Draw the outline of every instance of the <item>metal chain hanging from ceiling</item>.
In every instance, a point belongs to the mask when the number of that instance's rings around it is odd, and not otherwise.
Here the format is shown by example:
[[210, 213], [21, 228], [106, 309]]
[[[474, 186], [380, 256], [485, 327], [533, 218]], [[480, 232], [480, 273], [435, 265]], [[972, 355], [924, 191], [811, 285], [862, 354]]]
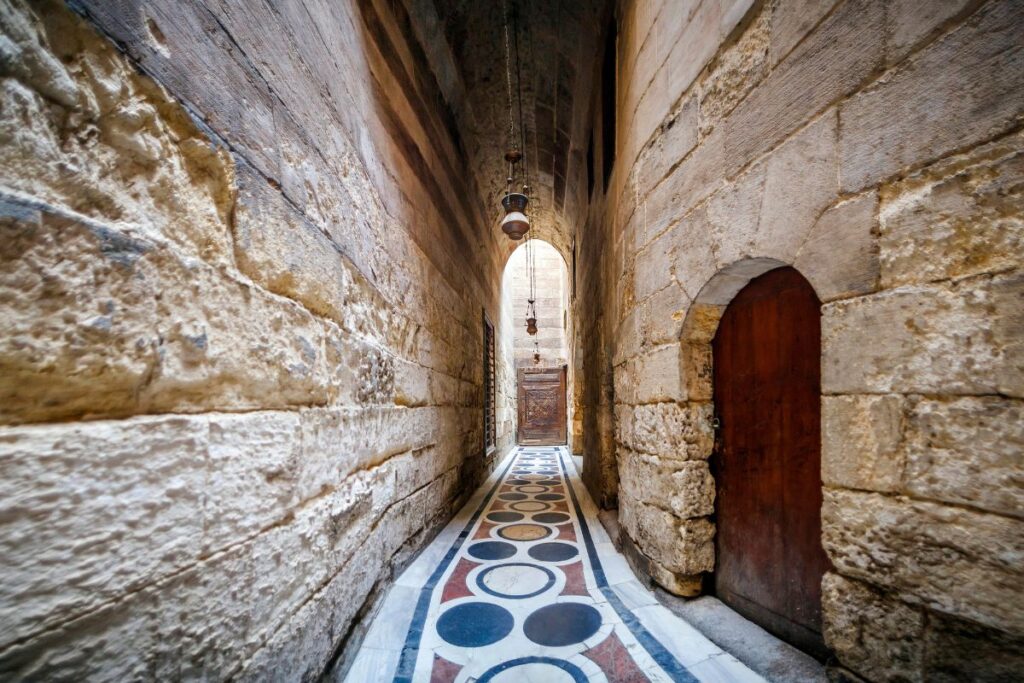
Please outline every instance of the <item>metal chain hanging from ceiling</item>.
[[[501, 223], [502, 230], [511, 239], [519, 241], [530, 230], [530, 222], [525, 212], [529, 201], [529, 176], [522, 111], [522, 89], [518, 34], [518, 20], [515, 6], [506, 0], [504, 5], [505, 13], [504, 19], [507, 91], [509, 115], [509, 148], [504, 157], [509, 165], [507, 180], [506, 193], [502, 200], [505, 215]], [[520, 174], [522, 192], [513, 192], [516, 173], [516, 164], [522, 163]], [[516, 103], [513, 100], [512, 74], [513, 48], [516, 76]], [[518, 104], [519, 126], [518, 136], [516, 135], [515, 116], [516, 104]]]

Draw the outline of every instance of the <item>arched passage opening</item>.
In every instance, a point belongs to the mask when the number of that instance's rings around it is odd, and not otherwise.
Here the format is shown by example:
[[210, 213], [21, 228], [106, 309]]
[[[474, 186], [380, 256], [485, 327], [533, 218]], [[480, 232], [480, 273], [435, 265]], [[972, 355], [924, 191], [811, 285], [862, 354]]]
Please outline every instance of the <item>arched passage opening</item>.
[[[500, 342], [507, 366], [503, 371], [511, 391], [506, 392], [506, 400], [500, 411], [502, 417], [512, 422], [518, 440], [523, 443], [538, 444], [567, 443], [572, 416], [568, 398], [573, 381], [568, 341], [571, 337], [569, 306], [570, 291], [567, 265], [561, 253], [545, 240], [533, 239], [516, 247], [507, 260], [502, 276]], [[531, 335], [527, 330], [528, 300], [532, 297], [534, 301], [537, 331]], [[529, 250], [533, 250], [533, 265], [529, 267]], [[531, 267], [533, 272], [533, 291], [531, 295], [530, 274]]]

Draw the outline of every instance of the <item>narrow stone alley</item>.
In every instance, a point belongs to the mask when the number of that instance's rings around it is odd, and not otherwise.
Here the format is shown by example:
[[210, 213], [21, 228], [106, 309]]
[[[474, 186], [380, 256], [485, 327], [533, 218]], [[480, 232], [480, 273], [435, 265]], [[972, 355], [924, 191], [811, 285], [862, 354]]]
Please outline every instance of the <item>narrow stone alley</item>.
[[638, 581], [610, 540], [564, 447], [517, 447], [437, 538], [399, 578], [382, 605], [346, 678], [351, 683], [393, 679], [398, 682], [558, 683], [660, 681], [760, 681], [764, 680], [663, 606]]

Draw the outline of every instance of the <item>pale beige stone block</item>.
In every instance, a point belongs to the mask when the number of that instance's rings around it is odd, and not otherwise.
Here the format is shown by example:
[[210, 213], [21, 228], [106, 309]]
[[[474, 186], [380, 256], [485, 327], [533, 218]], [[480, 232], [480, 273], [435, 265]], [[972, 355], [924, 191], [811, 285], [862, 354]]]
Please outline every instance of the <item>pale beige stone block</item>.
[[930, 502], [838, 489], [826, 489], [822, 513], [824, 547], [838, 572], [889, 589], [904, 601], [1015, 633], [1024, 632], [1024, 609], [1017, 598], [1024, 573], [1019, 559], [1024, 551], [1024, 521]]
[[902, 396], [883, 395], [879, 396], [822, 396], [822, 480], [824, 485], [883, 492], [896, 492], [901, 490], [906, 457], [903, 441], [904, 413], [907, 407], [906, 400]]
[[885, 2], [881, 0], [848, 0], [822, 22], [734, 111], [725, 124], [726, 136], [726, 174], [738, 170], [758, 156], [774, 147], [817, 113], [836, 100], [855, 91], [869, 74], [881, 64], [884, 35]]
[[1021, 151], [1024, 136], [1017, 133], [937, 163], [887, 188], [879, 211], [882, 285], [886, 287], [961, 277], [1019, 267], [1024, 263], [1024, 219], [1018, 209], [1024, 202], [1024, 155]]
[[838, 195], [837, 152], [837, 114], [833, 108], [787, 140], [769, 154], [765, 162], [765, 179], [755, 251], [755, 256], [770, 257], [786, 263], [793, 263], [800, 246], [824, 210], [833, 204]]
[[953, 284], [906, 287], [824, 306], [822, 322], [822, 387], [824, 393], [998, 393], [1010, 396], [1024, 395], [1024, 360], [1021, 333], [1020, 303], [1024, 281], [1019, 275], [970, 278]]
[[714, 512], [715, 485], [706, 462], [702, 460], [682, 461], [625, 451], [620, 451], [618, 455], [620, 486], [620, 494], [656, 507], [669, 510], [680, 519], [684, 519], [709, 516]]
[[919, 399], [907, 414], [906, 473], [906, 490], [915, 496], [975, 507], [1010, 516], [1024, 517], [1024, 409], [1020, 400], [997, 397], [966, 397], [951, 400]]
[[888, 680], [921, 681], [923, 671], [925, 616], [920, 608], [911, 606], [866, 584], [829, 572], [823, 578], [822, 589], [823, 633], [827, 645], [839, 658], [843, 665], [852, 669], [869, 680]]
[[878, 202], [875, 193], [871, 192], [845, 201], [823, 213], [809, 233], [794, 259], [794, 267], [802, 273], [814, 287], [819, 298], [823, 302], [865, 294], [876, 290], [879, 277], [879, 252], [876, 214]]
[[856, 192], [917, 164], [928, 162], [952, 151], [990, 139], [1013, 126], [1024, 110], [1024, 99], [1006, 95], [1020, 92], [1024, 86], [1024, 69], [1016, 46], [1024, 26], [1024, 7], [1012, 0], [1001, 0], [983, 5], [973, 18], [915, 56], [884, 81], [852, 98], [840, 106], [840, 173], [843, 192]]

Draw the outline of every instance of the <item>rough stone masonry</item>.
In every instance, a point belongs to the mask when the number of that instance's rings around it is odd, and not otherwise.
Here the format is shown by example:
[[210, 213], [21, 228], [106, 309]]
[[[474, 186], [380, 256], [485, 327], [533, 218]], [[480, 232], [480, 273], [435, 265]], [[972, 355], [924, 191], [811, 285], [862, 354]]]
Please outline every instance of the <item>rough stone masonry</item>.
[[1024, 248], [1024, 41], [1024, 6], [1017, 2], [798, 1], [623, 2], [619, 19], [617, 137], [614, 174], [591, 200], [586, 231], [579, 232], [580, 293], [573, 310], [583, 332], [584, 452], [584, 477], [596, 499], [619, 506], [620, 521], [637, 566], [672, 593], [699, 595], [714, 567], [714, 481], [706, 462], [713, 449], [711, 343], [726, 304], [752, 278], [780, 265], [792, 265], [808, 279], [822, 301], [822, 454], [824, 546], [834, 567], [824, 581], [825, 636], [837, 681], [1012, 680], [1024, 666], [1024, 433], [1021, 419], [1024, 390]]
[[[340, 671], [379, 595], [503, 454], [514, 438], [514, 316], [503, 315], [501, 275], [513, 247], [496, 229], [506, 140], [500, 4], [429, 0], [255, 3], [220, 0], [0, 0], [0, 680], [314, 680]], [[1024, 668], [1024, 419], [1024, 271], [1024, 5], [1014, 0], [583, 0], [533, 4], [522, 45], [527, 77], [524, 125], [534, 155], [536, 232], [561, 254], [572, 293], [565, 337], [572, 390], [572, 447], [584, 455], [583, 478], [599, 505], [619, 508], [623, 541], [640, 570], [677, 595], [701, 594], [715, 566], [711, 342], [727, 303], [751, 279], [777, 266], [792, 265], [813, 285], [822, 305], [822, 542], [833, 565], [822, 586], [830, 675], [840, 681], [1014, 680]], [[484, 453], [483, 312], [497, 325], [498, 449]], [[614, 26], [611, 80], [601, 78], [600, 41]]]
[[482, 309], [497, 319], [502, 248], [478, 205], [460, 194], [466, 161], [425, 62], [408, 59], [415, 45], [401, 7], [369, 2], [269, 6], [222, 2], [120, 3], [2, 1], [0, 5], [0, 543], [0, 678], [7, 680], [312, 679], [328, 668], [355, 633], [361, 612], [485, 474], [513, 437], [506, 424], [490, 460], [482, 454]]

